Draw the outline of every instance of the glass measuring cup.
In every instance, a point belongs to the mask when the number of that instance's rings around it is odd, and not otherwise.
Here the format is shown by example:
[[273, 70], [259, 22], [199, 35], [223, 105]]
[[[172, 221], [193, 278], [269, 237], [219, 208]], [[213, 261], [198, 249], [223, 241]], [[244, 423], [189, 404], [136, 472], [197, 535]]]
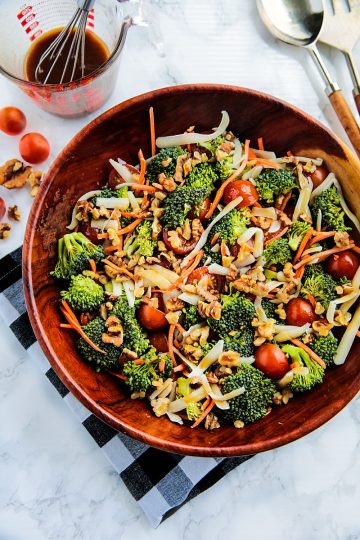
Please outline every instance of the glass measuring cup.
[[31, 45], [40, 35], [49, 30], [65, 26], [74, 14], [77, 8], [77, 0], [0, 0], [0, 11], [1, 28], [0, 37], [0, 72], [15, 83], [23, 91], [40, 107], [48, 112], [65, 117], [71, 117], [82, 116], [99, 108], [108, 98], [114, 89], [118, 67], [117, 59], [125, 42], [127, 31], [133, 22], [130, 17], [123, 17], [123, 12], [118, 3], [112, 0], [97, 0], [95, 7], [90, 11], [87, 23], [87, 31], [93, 31], [104, 42], [109, 51], [110, 55], [106, 62], [90, 74], [78, 81], [60, 84], [43, 84], [25, 80], [25, 59]]

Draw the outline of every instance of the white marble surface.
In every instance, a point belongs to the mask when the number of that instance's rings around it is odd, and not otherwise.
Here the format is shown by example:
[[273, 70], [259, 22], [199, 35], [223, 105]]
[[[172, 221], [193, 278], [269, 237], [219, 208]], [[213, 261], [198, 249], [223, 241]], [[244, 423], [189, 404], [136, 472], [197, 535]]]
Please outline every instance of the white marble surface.
[[[248, 540], [263, 538], [270, 540], [354, 540], [360, 538], [360, 488], [358, 484], [360, 476], [360, 399], [355, 400], [339, 415], [318, 431], [291, 445], [257, 456], [234, 471], [210, 490], [189, 503], [154, 531], [92, 439], [79, 425], [59, 396], [6, 329], [0, 329], [0, 540], [102, 540], [139, 538], [174, 539], [217, 539], [236, 536]], [[146, 0], [146, 5], [159, 30], [131, 29], [124, 53], [116, 91], [105, 108], [133, 95], [161, 86], [187, 82], [218, 82], [242, 85], [272, 93], [297, 105], [332, 127], [340, 136], [344, 136], [322, 92], [322, 83], [305, 52], [291, 49], [274, 41], [260, 25], [253, 0]], [[12, 104], [22, 107], [27, 114], [30, 130], [38, 130], [48, 136], [52, 146], [51, 159], [88, 119], [69, 121], [57, 119], [35, 108], [17, 89], [2, 78], [0, 82], [0, 106]], [[0, 243], [1, 256], [21, 243], [26, 214], [31, 202], [28, 192], [10, 193], [0, 187], [0, 195], [19, 204], [24, 219], [14, 229], [11, 239]], [[339, 55], [326, 51], [340, 82], [351, 100], [349, 78]], [[17, 140], [0, 133], [0, 162], [17, 154]]]

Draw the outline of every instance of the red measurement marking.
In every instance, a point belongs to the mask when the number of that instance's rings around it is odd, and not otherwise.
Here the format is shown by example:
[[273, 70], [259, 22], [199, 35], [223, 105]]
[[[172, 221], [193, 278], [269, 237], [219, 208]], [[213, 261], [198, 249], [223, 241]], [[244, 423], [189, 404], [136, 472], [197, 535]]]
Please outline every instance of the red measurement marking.
[[33, 13], [21, 21], [21, 25], [24, 26], [25, 26], [30, 22], [37, 16], [35, 15], [37, 14]]
[[39, 30], [30, 36], [30, 40], [33, 41], [39, 36], [42, 34], [42, 30], [40, 28]]
[[38, 21], [34, 21], [32, 24], [25, 29], [26, 33], [28, 34], [35, 28], [39, 25], [39, 22]]
[[32, 9], [32, 6], [26, 6], [24, 9], [17, 14], [17, 17], [19, 20], [26, 16]]
[[94, 20], [94, 13], [93, 12], [89, 12], [88, 19], [93, 20]]
[[90, 21], [88, 21], [87, 24], [88, 27], [93, 28], [94, 28], [94, 23]]

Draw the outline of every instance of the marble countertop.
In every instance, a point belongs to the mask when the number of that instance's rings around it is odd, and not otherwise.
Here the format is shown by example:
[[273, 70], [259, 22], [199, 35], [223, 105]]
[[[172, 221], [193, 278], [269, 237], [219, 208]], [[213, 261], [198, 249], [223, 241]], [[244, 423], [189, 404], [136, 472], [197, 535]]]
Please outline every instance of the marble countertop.
[[[358, 482], [360, 475], [360, 400], [356, 399], [333, 420], [309, 436], [285, 447], [257, 456], [229, 474], [212, 488], [187, 504], [155, 530], [151, 529], [143, 514], [90, 436], [82, 429], [65, 404], [7, 329], [0, 328], [0, 401], [0, 540], [102, 540], [140, 538], [155, 539], [217, 539], [237, 536], [249, 540], [265, 537], [269, 540], [354, 540], [360, 538], [360, 489]], [[144, 0], [146, 11], [157, 27], [131, 29], [124, 51], [116, 90], [104, 109], [129, 97], [158, 87], [187, 82], [217, 82], [241, 85], [271, 93], [300, 107], [331, 127], [341, 137], [346, 138], [324, 96], [321, 79], [306, 52], [289, 48], [273, 40], [260, 25], [253, 0]], [[42, 132], [49, 138], [52, 148], [49, 163], [65, 144], [91, 117], [79, 120], [58, 119], [38, 110], [17, 88], [0, 78], [0, 107], [12, 104], [21, 107], [27, 113], [29, 130]], [[22, 193], [9, 192], [0, 187], [0, 195], [18, 204], [22, 213], [22, 222], [14, 226], [11, 238], [0, 243], [0, 257], [21, 244], [26, 215], [32, 201], [25, 189]], [[340, 54], [324, 49], [325, 54], [347, 95], [351, 101], [351, 83]], [[0, 134], [0, 162], [17, 155], [17, 139]]]

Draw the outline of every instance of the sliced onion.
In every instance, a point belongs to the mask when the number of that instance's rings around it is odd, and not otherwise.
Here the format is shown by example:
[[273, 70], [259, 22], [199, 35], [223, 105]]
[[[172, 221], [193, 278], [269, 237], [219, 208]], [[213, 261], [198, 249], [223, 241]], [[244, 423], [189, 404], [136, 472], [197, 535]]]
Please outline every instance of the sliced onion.
[[292, 218], [292, 221], [297, 222], [301, 214], [304, 214], [311, 218], [311, 213], [309, 208], [309, 204], [311, 193], [311, 189], [310, 187], [306, 187], [302, 189], [301, 188], [300, 192], [294, 211]]
[[187, 337], [191, 332], [197, 329], [203, 328], [205, 324], [206, 323], [200, 323], [195, 325], [194, 325], [189, 328], [183, 335], [183, 337]]
[[118, 157], [118, 161], [116, 161], [112, 159], [109, 160], [110, 163], [118, 173], [125, 181], [125, 182], [129, 182], [131, 181], [133, 177], [133, 173], [126, 167], [125, 162], [119, 158]]
[[230, 122], [229, 114], [225, 111], [222, 111], [222, 118], [220, 123], [217, 129], [213, 133], [204, 135], [196, 132], [184, 133], [170, 136], [158, 137], [156, 140], [156, 146], [159, 148], [164, 148], [176, 146], [180, 146], [188, 144], [194, 144], [206, 142], [210, 141], [223, 134], [226, 130]]
[[268, 321], [268, 318], [263, 308], [261, 303], [262, 301], [262, 297], [258, 296], [256, 296], [254, 303], [254, 305], [257, 317], [258, 318], [260, 322], [264, 322]]
[[274, 221], [273, 221], [268, 230], [269, 233], [274, 233], [279, 231], [281, 227], [281, 222], [277, 220], [276, 220]]
[[174, 422], [172, 423], [177, 423], [181, 425], [183, 425], [183, 421], [181, 417], [179, 415], [172, 413], [168, 411], [166, 414], [170, 421]]
[[161, 394], [163, 390], [167, 388], [168, 386], [172, 387], [172, 382], [173, 382], [171, 378], [168, 378], [164, 383], [162, 387], [157, 388], [150, 394], [149, 399], [152, 400], [154, 399]]
[[246, 256], [241, 262], [237, 261], [234, 262], [234, 266], [238, 269], [243, 269], [241, 268], [247, 267], [251, 265], [255, 262], [256, 259], [255, 259], [254, 255], [250, 254]]
[[212, 393], [215, 396], [214, 400], [217, 407], [222, 410], [226, 410], [230, 408], [230, 406], [228, 402], [223, 400], [220, 401], [215, 398], [220, 395], [222, 399], [223, 398], [223, 394], [221, 392], [220, 387], [216, 384], [212, 384], [210, 385]]
[[76, 215], [78, 212], [78, 204], [80, 201], [87, 200], [95, 196], [97, 196], [101, 194], [101, 190], [93, 190], [86, 193], [80, 197], [74, 206], [72, 213], [72, 216], [70, 224], [66, 227], [68, 230], [72, 230], [77, 226], [78, 222]]
[[201, 298], [199, 295], [191, 293], [185, 292], [184, 292], [178, 296], [179, 299], [189, 304], [193, 305], [197, 305]]
[[307, 323], [302, 326], [284, 325], [275, 325], [275, 330], [276, 334], [274, 339], [279, 342], [289, 341], [290, 339], [299, 337], [310, 330], [311, 326], [310, 323]]
[[252, 215], [255, 216], [269, 218], [275, 220], [277, 216], [276, 211], [274, 207], [253, 207], [252, 211]]
[[95, 228], [100, 229], [103, 231], [109, 229], [109, 228], [114, 229], [118, 229], [119, 224], [117, 220], [107, 219], [102, 219], [94, 220], [95, 219], [91, 220], [91, 227]]
[[123, 285], [124, 289], [128, 302], [128, 303], [131, 308], [134, 307], [135, 303], [134, 286], [134, 284], [132, 280], [127, 280], [123, 282]]
[[[359, 266], [352, 280], [352, 285], [355, 290], [359, 290], [360, 284], [360, 266]], [[343, 304], [341, 308], [340, 307], [341, 311], [346, 312], [348, 311], [355, 301], [354, 299], [350, 301]]]
[[[257, 166], [253, 167], [245, 173], [242, 175], [242, 179], [246, 180], [250, 180], [250, 181], [257, 178], [263, 169], [263, 166], [261, 165], [255, 165]], [[255, 183], [253, 182], [252, 182], [253, 184]]]
[[238, 168], [239, 165], [242, 157], [242, 145], [237, 137], [233, 142], [234, 142], [235, 147], [233, 157], [233, 166], [235, 169]]
[[217, 263], [213, 263], [208, 266], [209, 273], [211, 274], [224, 275], [228, 275], [231, 270], [230, 269], [230, 268], [225, 267]]
[[356, 334], [359, 328], [360, 324], [360, 307], [359, 305], [354, 314], [350, 323], [346, 329], [339, 344], [337, 351], [334, 357], [334, 361], [335, 365], [341, 365], [344, 363], [356, 337]]
[[334, 319], [335, 312], [338, 304], [343, 304], [348, 302], [352, 300], [356, 300], [360, 294], [358, 290], [339, 298], [330, 301], [328, 309], [326, 315], [327, 320], [332, 324], [335, 324]]
[[[108, 209], [118, 209], [122, 211], [125, 211], [129, 206], [129, 199], [127, 198], [121, 198], [113, 197], [107, 198], [101, 197], [97, 197], [96, 200], [96, 206], [98, 207], [102, 206]], [[128, 195], [133, 195], [130, 191]]]
[[209, 352], [204, 356], [200, 362], [198, 367], [202, 370], [206, 369], [216, 361], [217, 361], [220, 355], [222, 354], [224, 346], [224, 342], [223, 340], [219, 340]]
[[112, 295], [119, 296], [121, 296], [123, 292], [123, 286], [121, 282], [118, 282], [114, 280], [111, 281], [112, 285]]
[[129, 191], [128, 194], [128, 200], [129, 200], [132, 207], [134, 211], [140, 211], [140, 207], [138, 202], [133, 192]]
[[253, 254], [256, 259], [261, 256], [263, 252], [264, 238], [264, 233], [262, 229], [258, 227], [250, 227], [238, 238], [237, 242], [238, 244], [247, 243], [253, 236], [255, 237], [254, 246], [254, 250]]
[[318, 232], [321, 231], [322, 227], [322, 213], [321, 209], [318, 209], [317, 217], [316, 222], [316, 229]]
[[144, 287], [152, 286], [150, 287], [157, 287], [161, 289], [165, 290], [171, 287], [171, 282], [165, 277], [152, 269], [148, 269], [141, 267], [137, 267], [137, 275], [143, 277]]
[[310, 202], [312, 203], [314, 199], [318, 196], [329, 187], [333, 184], [335, 177], [334, 173], [329, 173], [329, 174], [325, 179], [318, 187], [314, 189], [311, 195]]
[[261, 158], [262, 159], [266, 159], [270, 161], [274, 161], [275, 162], [277, 158], [275, 153], [272, 151], [267, 151], [256, 149], [252, 149], [257, 157]]

